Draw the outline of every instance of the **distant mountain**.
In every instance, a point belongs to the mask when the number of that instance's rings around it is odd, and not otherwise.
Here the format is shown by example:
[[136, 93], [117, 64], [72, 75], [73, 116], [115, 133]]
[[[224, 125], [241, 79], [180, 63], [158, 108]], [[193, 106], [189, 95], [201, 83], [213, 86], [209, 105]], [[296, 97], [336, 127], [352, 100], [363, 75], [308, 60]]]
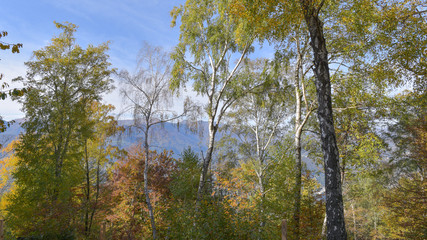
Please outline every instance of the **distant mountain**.
[[22, 118], [20, 119], [16, 119], [10, 122], [11, 123], [10, 127], [7, 128], [5, 132], [1, 133], [0, 134], [0, 145], [1, 143], [4, 147], [5, 146], [12, 141], [18, 137], [21, 132], [23, 132], [23, 127], [22, 129], [21, 124], [26, 120]]
[[[189, 129], [185, 123], [181, 123], [179, 126], [174, 123], [165, 123], [161, 125], [155, 125], [150, 131], [152, 137], [149, 139], [151, 148], [160, 151], [164, 149], [173, 151], [175, 157], [179, 157], [181, 152], [186, 148], [189, 147], [197, 153], [206, 152], [208, 140], [208, 122], [204, 121], [198, 121], [198, 132], [194, 132]], [[126, 131], [116, 136], [112, 137], [113, 144], [121, 148], [126, 149], [143, 141], [143, 133], [135, 128], [132, 128], [133, 120], [119, 120], [118, 125], [125, 127]], [[16, 119], [14, 123], [4, 132], [0, 134], [0, 144], [6, 145], [15, 139], [24, 131], [21, 125], [24, 121], [24, 119]], [[303, 160], [306, 164], [308, 169], [315, 171], [319, 170], [318, 166], [310, 159], [306, 157], [307, 153], [303, 150]], [[324, 183], [323, 174], [321, 174], [316, 177], [323, 186]], [[220, 139], [222, 134], [219, 132], [216, 139]]]
[[[185, 148], [190, 147], [196, 152], [204, 151], [205, 153], [208, 139], [208, 123], [204, 121], [200, 121], [198, 124], [198, 132], [194, 132], [189, 129], [185, 123], [182, 123], [178, 125], [174, 123], [166, 123], [153, 126], [150, 130], [150, 134], [149, 143], [151, 148], [155, 150], [162, 150], [164, 149], [173, 151], [175, 155], [179, 155]], [[113, 138], [113, 144], [125, 149], [133, 145], [143, 142], [144, 136], [142, 132], [135, 128], [132, 128], [133, 120], [118, 120], [119, 125], [125, 127], [126, 131], [118, 135]]]
[[[196, 152], [205, 151], [207, 150], [208, 123], [204, 121], [200, 121], [198, 124], [198, 132], [194, 132], [189, 129], [186, 124], [182, 123], [178, 125], [174, 123], [166, 123], [153, 126], [150, 130], [151, 138], [149, 138], [150, 146], [156, 150], [172, 150], [177, 157], [185, 148], [190, 147]], [[119, 120], [118, 124], [126, 129], [124, 132], [112, 138], [113, 144], [122, 148], [126, 149], [133, 145], [143, 141], [143, 133], [137, 129], [131, 127], [133, 120]], [[21, 126], [25, 119], [16, 119], [12, 125], [4, 132], [0, 134], [0, 142], [4, 147], [19, 136], [24, 130]]]

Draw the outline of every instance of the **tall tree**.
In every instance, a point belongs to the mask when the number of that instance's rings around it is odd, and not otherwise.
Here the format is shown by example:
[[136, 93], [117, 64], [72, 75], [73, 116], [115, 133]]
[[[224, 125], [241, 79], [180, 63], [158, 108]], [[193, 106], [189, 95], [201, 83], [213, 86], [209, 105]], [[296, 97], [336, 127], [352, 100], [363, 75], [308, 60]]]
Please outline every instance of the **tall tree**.
[[26, 116], [26, 121], [23, 125], [25, 133], [20, 136], [20, 142], [16, 150], [16, 156], [20, 159], [13, 175], [17, 188], [8, 207], [8, 218], [15, 234], [25, 236], [44, 234], [54, 238], [73, 231], [72, 220], [75, 216], [72, 206], [73, 197], [72, 189], [78, 185], [81, 179], [80, 171], [78, 167], [83, 155], [82, 150], [81, 139], [93, 137], [93, 133], [87, 125], [88, 120], [87, 106], [96, 100], [100, 100], [102, 94], [111, 89], [111, 71], [107, 53], [108, 45], [88, 46], [86, 50], [76, 44], [74, 36], [76, 25], [69, 23], [54, 23], [62, 32], [59, 36], [52, 38], [50, 45], [33, 53], [33, 60], [26, 63], [28, 68], [27, 79], [23, 81], [25, 86], [31, 89], [21, 102]]
[[313, 50], [314, 60], [314, 73], [317, 92], [318, 110], [318, 118], [320, 127], [321, 135], [322, 148], [324, 156], [326, 199], [327, 231], [327, 235], [328, 239], [346, 239], [347, 237], [345, 226], [342, 193], [341, 178], [339, 164], [339, 155], [336, 140], [332, 110], [331, 87], [331, 82], [329, 69], [328, 54], [323, 29], [323, 23], [319, 17], [319, 13], [325, 1], [318, 2], [310, 0], [300, 0], [302, 10], [310, 35], [311, 45]]
[[242, 30], [237, 28], [236, 19], [231, 16], [228, 11], [230, 2], [223, 0], [205, 1], [187, 0], [185, 4], [175, 8], [171, 13], [174, 18], [172, 25], [175, 25], [177, 17], [181, 17], [180, 34], [179, 43], [176, 47], [172, 57], [175, 62], [173, 70], [173, 80], [171, 84], [171, 89], [177, 89], [191, 80], [194, 91], [206, 97], [207, 103], [204, 108], [208, 117], [209, 139], [207, 152], [202, 158], [203, 163], [196, 200], [198, 206], [204, 193], [208, 170], [213, 157], [216, 135], [222, 119], [230, 106], [240, 97], [252, 87], [244, 78], [239, 77], [239, 67], [246, 57], [252, 50], [253, 37], [248, 34], [240, 37], [238, 42], [235, 36], [236, 32]]
[[395, 239], [422, 239], [426, 237], [426, 229], [423, 225], [426, 220], [426, 215], [421, 213], [426, 211], [425, 201], [427, 200], [426, 180], [427, 156], [427, 112], [425, 107], [427, 103], [427, 92], [416, 93], [419, 91], [415, 91], [400, 95], [395, 97], [392, 115], [395, 121], [390, 121], [388, 132], [395, 145], [393, 154], [388, 166], [387, 166], [391, 173], [389, 177], [391, 181], [385, 192], [383, 201], [386, 212], [384, 219], [387, 228], [383, 230], [387, 237]]
[[148, 174], [150, 161], [150, 156], [149, 143], [152, 136], [150, 132], [151, 128], [155, 125], [177, 120], [187, 114], [193, 107], [188, 98], [184, 103], [183, 111], [179, 114], [172, 110], [172, 92], [169, 88], [169, 84], [171, 75], [172, 62], [168, 54], [159, 47], [155, 47], [145, 44], [139, 53], [138, 68], [137, 72], [134, 76], [125, 71], [121, 71], [119, 76], [123, 84], [122, 93], [126, 100], [130, 103], [129, 107], [134, 117], [134, 126], [144, 134], [144, 140], [143, 145], [145, 156], [143, 177], [144, 181], [144, 191], [147, 207], [150, 215], [153, 238], [157, 239], [157, 233], [154, 214], [154, 208], [151, 204]]
[[[295, 31], [290, 34], [290, 40], [287, 44], [290, 46], [279, 51], [280, 55], [294, 56], [280, 64], [286, 68], [292, 68], [291, 81], [294, 88], [294, 103], [295, 113], [294, 117], [295, 121], [294, 126], [294, 140], [293, 144], [294, 148], [295, 176], [294, 196], [293, 233], [296, 239], [300, 239], [300, 227], [302, 179], [302, 149], [303, 143], [302, 139], [304, 130], [306, 130], [310, 117], [317, 107], [317, 103], [314, 98], [313, 84], [309, 80], [308, 75], [311, 65], [309, 59], [309, 37], [307, 31], [300, 26], [296, 26]], [[296, 62], [288, 62], [293, 59]]]
[[324, 156], [325, 179], [326, 191], [326, 206], [328, 239], [346, 239], [341, 183], [339, 164], [339, 157], [338, 148], [336, 142], [332, 111], [331, 86], [329, 67], [327, 46], [324, 35], [323, 24], [319, 14], [325, 2], [324, 0], [273, 1], [269, 2], [257, 1], [255, 5], [252, 1], [240, 1], [236, 0], [234, 3], [235, 14], [242, 16], [245, 20], [244, 22], [249, 25], [264, 38], [283, 39], [293, 30], [293, 26], [304, 24], [309, 34], [314, 58], [313, 72], [315, 77], [315, 81], [318, 105], [317, 112], [320, 127], [322, 147]]
[[[113, 161], [119, 157], [121, 153], [117, 147], [113, 146], [111, 137], [123, 130], [122, 127], [118, 127], [117, 121], [110, 115], [109, 115], [114, 108], [112, 105], [104, 105], [99, 102], [94, 102], [88, 106], [87, 105], [88, 121], [86, 127], [91, 129], [94, 133], [91, 138], [82, 138], [81, 143], [83, 150], [83, 161], [81, 161], [80, 165], [84, 174], [84, 181], [81, 185], [81, 191], [83, 192], [82, 203], [83, 229], [83, 235], [87, 238], [93, 237], [93, 226], [100, 222], [95, 219], [95, 214], [100, 210], [100, 199], [101, 191], [105, 188], [102, 183], [107, 180], [107, 165], [109, 161]], [[79, 188], [75, 191], [80, 191]]]
[[[228, 162], [223, 165], [233, 164], [232, 159], [227, 153], [230, 149], [235, 151], [232, 155], [237, 155], [236, 157], [240, 164], [244, 164], [256, 173], [256, 179], [254, 184], [256, 193], [260, 194], [259, 205], [259, 234], [262, 235], [266, 222], [265, 201], [269, 176], [272, 165], [270, 149], [274, 145], [279, 141], [284, 140], [280, 138], [283, 128], [284, 119], [288, 116], [288, 103], [286, 98], [289, 93], [287, 90], [288, 86], [286, 86], [275, 87], [274, 91], [268, 91], [272, 89], [246, 94], [236, 101], [225, 116], [225, 123], [224, 129], [230, 134], [224, 134], [220, 141], [222, 149], [226, 149], [224, 158]], [[280, 84], [275, 77], [279, 78], [277, 74], [273, 74], [272, 65], [270, 61], [263, 59], [245, 62], [243, 71], [248, 79], [252, 78], [260, 84], [267, 83], [273, 80], [276, 84]]]

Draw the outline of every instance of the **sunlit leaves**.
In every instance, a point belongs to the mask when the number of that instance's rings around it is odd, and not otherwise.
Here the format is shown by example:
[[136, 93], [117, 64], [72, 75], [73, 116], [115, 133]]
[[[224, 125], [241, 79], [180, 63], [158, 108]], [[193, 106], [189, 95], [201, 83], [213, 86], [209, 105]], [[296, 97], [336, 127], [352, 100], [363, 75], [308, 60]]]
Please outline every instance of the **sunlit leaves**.
[[14, 154], [14, 149], [18, 141], [13, 141], [6, 146], [6, 147], [1, 150], [0, 171], [0, 214], [4, 219], [5, 215], [5, 209], [9, 202], [8, 194], [14, 190], [14, 186], [13, 181], [12, 174], [16, 167], [18, 159]]
[[86, 50], [76, 44], [73, 34], [76, 30], [76, 26], [68, 23], [62, 24], [56, 23], [57, 27], [63, 31], [58, 37], [54, 37], [49, 45], [34, 52], [32, 60], [26, 63], [28, 70], [26, 79], [21, 79], [29, 90], [21, 101], [26, 117], [23, 127], [25, 130], [16, 149], [16, 155], [19, 159], [13, 176], [17, 187], [8, 206], [8, 219], [13, 232], [24, 236], [34, 236], [44, 233], [53, 237], [71, 233], [75, 225], [70, 223], [75, 220], [75, 189], [81, 183], [83, 172], [80, 163], [84, 156], [82, 147], [85, 139], [95, 138], [94, 132], [90, 129], [93, 125], [90, 121], [91, 114], [89, 108], [94, 101], [101, 99], [101, 95], [112, 88], [110, 75], [113, 71], [110, 66], [106, 52], [108, 48], [108, 44], [103, 44], [98, 47], [89, 46]]
[[[7, 88], [9, 87], [8, 83], [4, 82], [0, 84], [0, 101], [5, 100], [8, 96], [15, 97], [19, 97], [23, 95], [27, 90], [25, 88], [23, 89], [16, 89], [16, 88], [8, 90]], [[19, 53], [19, 48], [21, 48], [24, 46], [20, 43], [16, 44], [10, 44], [0, 41], [0, 50], [6, 50], [10, 49], [11, 46], [12, 48], [12, 53]], [[1, 115], [0, 117], [0, 133], [5, 131], [8, 126], [9, 128], [10, 124], [10, 123], [5, 124], [4, 119], [3, 121]], [[5, 31], [1, 31], [0, 34], [0, 39], [7, 36], [9, 34]], [[4, 75], [0, 73], [0, 81], [2, 80], [3, 76]], [[0, 145], [0, 149], [2, 147], [1, 143]]]
[[396, 185], [389, 189], [385, 192], [384, 201], [386, 208], [386, 213], [384, 217], [384, 220], [386, 227], [381, 229], [386, 236], [395, 239], [421, 239], [426, 237], [425, 227], [424, 224], [427, 219], [424, 213], [427, 211], [426, 205], [424, 203], [427, 198], [425, 188], [426, 190], [427, 184], [424, 178], [426, 174], [422, 172], [414, 173], [410, 174], [399, 179]]
[[[105, 210], [106, 219], [113, 223], [114, 227], [111, 228], [112, 236], [116, 239], [127, 235], [127, 238], [144, 237], [149, 238], [151, 234], [148, 212], [143, 189], [144, 181], [142, 174], [144, 171], [145, 153], [139, 144], [129, 149], [127, 156], [120, 159], [114, 165], [109, 178], [109, 184], [108, 188], [111, 192], [105, 199], [110, 207]], [[152, 204], [156, 206], [157, 212], [164, 212], [168, 206], [168, 201], [171, 193], [168, 187], [172, 180], [171, 176], [175, 172], [176, 166], [176, 160], [171, 157], [171, 153], [166, 151], [159, 153], [155, 151], [150, 151], [150, 163], [148, 171], [149, 177], [149, 184], [151, 192]], [[159, 219], [156, 214], [156, 221], [159, 228], [162, 229], [163, 223], [167, 219]], [[162, 234], [161, 230], [158, 234]]]
[[[0, 40], [0, 46], [0, 50], [6, 50], [11, 49], [11, 52], [14, 53], [19, 53], [19, 48], [22, 48], [23, 46], [24, 45], [20, 43], [14, 44], [6, 43]], [[6, 37], [8, 34], [9, 33], [5, 31], [1, 31], [0, 34], [0, 39], [3, 37]]]

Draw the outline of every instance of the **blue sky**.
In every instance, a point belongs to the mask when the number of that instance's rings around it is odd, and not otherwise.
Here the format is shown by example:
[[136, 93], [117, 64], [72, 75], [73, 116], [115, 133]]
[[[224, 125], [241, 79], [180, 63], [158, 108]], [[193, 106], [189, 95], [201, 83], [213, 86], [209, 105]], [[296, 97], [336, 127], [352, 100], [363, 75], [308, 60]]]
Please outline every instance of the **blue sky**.
[[[19, 54], [13, 54], [8, 51], [0, 51], [0, 73], [4, 74], [3, 80], [11, 84], [11, 79], [21, 76], [25, 76], [26, 70], [24, 63], [30, 59], [33, 51], [40, 49], [49, 44], [51, 38], [61, 33], [54, 26], [54, 21], [61, 22], [67, 21], [75, 24], [79, 27], [75, 36], [79, 45], [85, 47], [89, 44], [97, 45], [110, 40], [110, 60], [114, 68], [121, 69], [126, 69], [131, 72], [135, 69], [137, 54], [144, 41], [156, 46], [161, 46], [166, 50], [171, 50], [178, 43], [179, 35], [179, 25], [174, 28], [170, 27], [171, 20], [170, 11], [176, 6], [183, 4], [186, 0], [8, 0], [1, 3], [0, 31], [8, 31], [8, 36], [0, 40], [10, 43], [22, 43], [23, 47]], [[16, 102], [7, 99], [0, 102], [0, 115], [6, 120], [25, 117], [20, 110], [21, 106]], [[116, 82], [116, 90], [104, 97], [104, 102], [116, 105], [116, 114], [123, 110], [121, 98], [118, 92], [119, 87]], [[265, 46], [263, 50], [258, 48], [255, 54], [258, 56], [273, 57], [273, 49]], [[189, 92], [194, 101], [203, 101], [202, 97]], [[15, 83], [10, 87], [20, 87]], [[179, 104], [180, 100], [174, 101]]]
[[[9, 83], [12, 78], [25, 75], [26, 70], [24, 62], [30, 60], [32, 52], [46, 46], [52, 37], [60, 33], [54, 25], [54, 21], [61, 22], [68, 21], [79, 26], [76, 36], [78, 44], [85, 47], [89, 44], [97, 45], [110, 40], [110, 49], [109, 53], [113, 67], [120, 69], [126, 68], [131, 72], [135, 67], [136, 57], [143, 41], [163, 47], [167, 50], [171, 50], [178, 42], [179, 32], [179, 27], [170, 28], [171, 19], [170, 12], [174, 7], [184, 2], [183, 0], [57, 0], [15, 0], [11, 1], [2, 1], [1, 7], [0, 30], [8, 32], [8, 36], [1, 40], [10, 43], [24, 43], [19, 55], [4, 51], [0, 51], [0, 72], [4, 74], [3, 80]], [[8, 120], [24, 116], [18, 103], [7, 100], [0, 102], [0, 115]], [[105, 101], [115, 104], [119, 111], [120, 99], [116, 91], [104, 97]]]

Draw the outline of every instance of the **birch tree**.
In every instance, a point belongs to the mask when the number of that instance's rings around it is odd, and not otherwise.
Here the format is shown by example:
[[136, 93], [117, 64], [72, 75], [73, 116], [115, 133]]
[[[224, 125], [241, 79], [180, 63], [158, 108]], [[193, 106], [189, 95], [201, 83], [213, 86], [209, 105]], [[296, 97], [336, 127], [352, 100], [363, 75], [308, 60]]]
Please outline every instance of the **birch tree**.
[[187, 0], [184, 5], [175, 8], [171, 13], [174, 18], [172, 25], [175, 25], [177, 18], [181, 19], [179, 44], [175, 48], [172, 57], [174, 61], [173, 78], [170, 88], [175, 89], [182, 87], [188, 82], [193, 83], [193, 90], [205, 97], [207, 102], [204, 108], [208, 118], [209, 138], [207, 152], [202, 158], [203, 164], [197, 194], [197, 203], [200, 203], [204, 191], [209, 167], [212, 161], [214, 151], [216, 134], [224, 115], [233, 103], [252, 87], [244, 78], [239, 78], [239, 69], [244, 60], [252, 50], [253, 36], [247, 35], [239, 39], [239, 44], [235, 36], [236, 32], [243, 30], [237, 28], [235, 23], [237, 20], [228, 13], [229, 2], [224, 0], [207, 1]]
[[309, 45], [308, 36], [304, 29], [298, 29], [298, 26], [296, 30], [291, 36], [291, 42], [294, 47], [291, 51], [295, 52], [295, 62], [289, 67], [293, 68], [293, 72], [292, 76], [294, 89], [294, 105], [295, 109], [294, 138], [294, 150], [295, 174], [294, 199], [294, 207], [293, 222], [295, 225], [294, 232], [296, 239], [299, 239], [300, 233], [301, 198], [302, 176], [302, 136], [310, 117], [317, 107], [317, 103], [313, 98], [313, 94], [309, 90], [311, 86], [307, 76], [311, 66], [308, 62]]
[[192, 105], [188, 99], [184, 102], [183, 112], [179, 113], [172, 110], [172, 92], [169, 87], [172, 65], [171, 59], [167, 53], [159, 47], [155, 47], [145, 44], [139, 53], [138, 68], [136, 74], [130, 74], [128, 71], [124, 70], [119, 73], [119, 77], [122, 83], [122, 87], [121, 92], [126, 102], [129, 104], [127, 109], [131, 111], [134, 118], [134, 122], [133, 126], [142, 132], [144, 136], [143, 145], [145, 156], [143, 175], [144, 183], [143, 189], [150, 218], [153, 238], [157, 239], [157, 234], [154, 209], [150, 196], [148, 173], [151, 159], [150, 156], [150, 140], [152, 137], [151, 130], [152, 126], [179, 119], [189, 112]]
[[[273, 91], [269, 87], [263, 90], [248, 94], [237, 100], [225, 117], [225, 130], [236, 137], [230, 136], [231, 139], [223, 138], [230, 143], [224, 145], [223, 148], [233, 148], [228, 144], [234, 144], [238, 152], [236, 153], [240, 164], [247, 164], [256, 173], [256, 192], [260, 194], [259, 211], [260, 216], [259, 231], [261, 236], [266, 223], [264, 203], [268, 191], [267, 186], [273, 164], [272, 157], [270, 152], [271, 146], [282, 140], [280, 136], [283, 131], [283, 123], [285, 118], [289, 116], [288, 87], [286, 84], [285, 86], [275, 87]], [[279, 85], [280, 77], [270, 62], [264, 59], [259, 59], [255, 61], [248, 61], [245, 65], [246, 78], [254, 81], [260, 84], [274, 82]]]
[[308, 32], [313, 55], [313, 72], [315, 79], [318, 106], [317, 112], [320, 129], [322, 146], [324, 157], [325, 178], [326, 192], [327, 223], [328, 239], [346, 239], [341, 183], [340, 180], [339, 157], [335, 134], [332, 111], [331, 86], [327, 47], [324, 35], [323, 24], [319, 14], [325, 3], [324, 0], [276, 1], [268, 2], [258, 1], [254, 4], [253, 2], [236, 0], [234, 5], [235, 13], [246, 20], [246, 25], [251, 25], [253, 29], [265, 38], [280, 39], [284, 39], [293, 30], [293, 26], [305, 25]]

